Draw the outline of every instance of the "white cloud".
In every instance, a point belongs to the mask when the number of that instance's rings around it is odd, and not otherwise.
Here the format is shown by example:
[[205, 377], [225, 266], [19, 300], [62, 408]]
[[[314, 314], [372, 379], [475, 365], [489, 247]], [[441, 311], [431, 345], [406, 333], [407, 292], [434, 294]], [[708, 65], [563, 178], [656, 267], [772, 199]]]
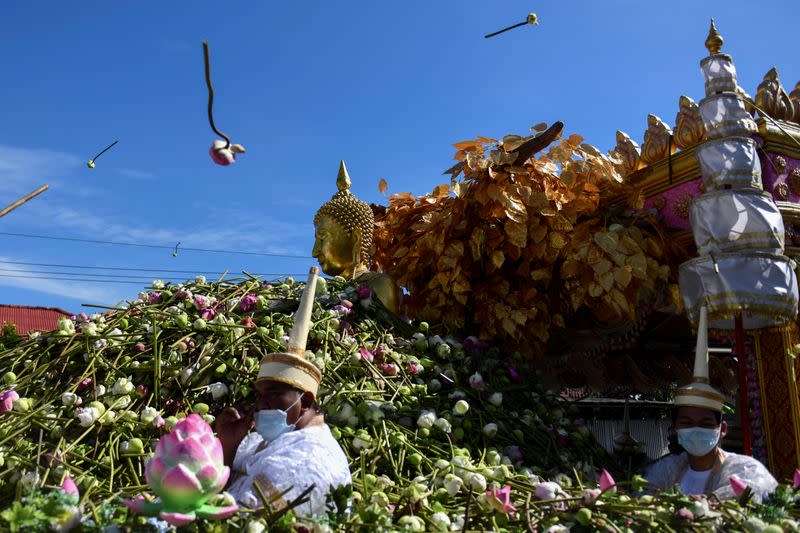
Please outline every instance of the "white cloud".
[[4, 196], [16, 196], [6, 203], [8, 203], [48, 182], [52, 183], [57, 182], [59, 178], [81, 165], [81, 161], [76, 157], [68, 153], [44, 149], [37, 149], [21, 148], [4, 145], [0, 145], [0, 193]]
[[[0, 285], [13, 287], [17, 289], [25, 289], [82, 301], [82, 303], [105, 305], [112, 305], [122, 299], [129, 298], [132, 292], [129, 285], [110, 283], [103, 287], [98, 287], [98, 284], [89, 282], [78, 282], [48, 279], [46, 273], [39, 277], [10, 277], [14, 276], [39, 276], [31, 272], [22, 274], [10, 274], [0, 273]], [[25, 261], [25, 259], [0, 256], [1, 261]]]
[[62, 206], [52, 206], [48, 211], [48, 220], [62, 228], [76, 230], [92, 239], [173, 246], [179, 241], [184, 248], [222, 249], [309, 256], [311, 250], [306, 250], [297, 245], [299, 240], [313, 236], [313, 226], [310, 222], [306, 224], [295, 224], [260, 215], [219, 208], [210, 208], [205, 211], [205, 227], [190, 230], [156, 227], [147, 224], [135, 225], [126, 224], [82, 212], [72, 207]]

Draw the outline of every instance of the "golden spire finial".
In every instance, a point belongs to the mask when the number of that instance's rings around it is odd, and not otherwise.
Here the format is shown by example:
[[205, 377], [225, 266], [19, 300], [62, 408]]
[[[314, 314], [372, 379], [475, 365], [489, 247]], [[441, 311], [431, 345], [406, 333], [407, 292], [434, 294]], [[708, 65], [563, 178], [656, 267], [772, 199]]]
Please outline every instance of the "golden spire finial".
[[340, 191], [349, 190], [351, 186], [351, 180], [348, 173], [347, 169], [343, 160], [341, 160], [337, 178], [337, 189]]
[[705, 45], [710, 54], [714, 55], [719, 53], [722, 47], [724, 41], [722, 37], [718, 32], [716, 28], [714, 23], [714, 19], [712, 17], [710, 27], [708, 35], [706, 40]]

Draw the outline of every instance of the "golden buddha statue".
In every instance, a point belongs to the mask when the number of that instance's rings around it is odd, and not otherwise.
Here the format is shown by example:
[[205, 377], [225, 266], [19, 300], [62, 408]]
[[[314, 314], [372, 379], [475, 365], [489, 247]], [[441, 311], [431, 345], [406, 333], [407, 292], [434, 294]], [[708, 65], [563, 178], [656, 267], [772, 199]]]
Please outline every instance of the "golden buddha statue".
[[337, 179], [338, 192], [318, 210], [314, 218], [315, 240], [312, 256], [317, 259], [324, 273], [333, 276], [339, 275], [349, 280], [367, 285], [386, 307], [397, 315], [399, 310], [400, 290], [398, 285], [387, 275], [369, 270], [370, 252], [373, 245], [374, 215], [369, 205], [355, 197], [350, 190], [351, 181], [344, 162], [341, 161]]

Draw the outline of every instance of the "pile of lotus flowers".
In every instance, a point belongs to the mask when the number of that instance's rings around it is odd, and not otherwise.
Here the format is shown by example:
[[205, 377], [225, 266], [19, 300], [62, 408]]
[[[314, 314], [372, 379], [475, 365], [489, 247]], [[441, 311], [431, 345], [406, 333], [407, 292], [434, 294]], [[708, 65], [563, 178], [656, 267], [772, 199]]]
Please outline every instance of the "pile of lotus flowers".
[[[745, 522], [781, 523], [797, 515], [794, 489], [785, 486], [763, 505], [751, 502], [745, 489], [742, 502], [711, 503], [707, 508], [676, 493], [636, 497], [644, 487], [640, 478], [624, 481], [571, 404], [540, 386], [536, 371], [523, 358], [473, 337], [449, 338], [423, 322], [409, 325], [414, 334], [405, 337], [373, 313], [369, 292], [337, 278], [319, 282], [306, 357], [323, 370], [323, 383], [318, 398], [335, 435], [351, 461], [353, 487], [331, 494], [331, 513], [312, 519], [267, 511], [231, 510], [232, 501], [212, 495], [224, 485], [225, 469], [204, 463], [178, 473], [166, 449], [196, 433], [209, 461], [215, 456], [212, 438], [202, 431], [226, 405], [248, 405], [253, 399], [253, 384], [262, 356], [285, 347], [303, 284], [287, 279], [267, 282], [251, 277], [210, 282], [201, 277], [175, 286], [157, 280], [134, 300], [101, 313], [62, 319], [55, 331], [32, 336], [0, 354], [0, 471], [0, 529], [23, 530], [78, 520], [84, 531], [104, 531], [113, 524], [139, 530], [167, 526], [128, 511], [122, 500], [147, 505], [140, 497], [163, 485], [167, 475], [201, 488], [191, 494], [194, 502], [235, 513], [222, 522], [205, 522], [213, 510], [205, 509], [186, 527], [201, 530], [223, 527], [231, 531], [306, 530], [516, 530], [563, 531], [570, 527], [616, 528], [622, 530], [744, 527]], [[168, 517], [181, 524], [192, 503], [162, 500]], [[620, 481], [616, 483], [602, 469], [609, 468]], [[69, 479], [69, 493], [59, 489]]]

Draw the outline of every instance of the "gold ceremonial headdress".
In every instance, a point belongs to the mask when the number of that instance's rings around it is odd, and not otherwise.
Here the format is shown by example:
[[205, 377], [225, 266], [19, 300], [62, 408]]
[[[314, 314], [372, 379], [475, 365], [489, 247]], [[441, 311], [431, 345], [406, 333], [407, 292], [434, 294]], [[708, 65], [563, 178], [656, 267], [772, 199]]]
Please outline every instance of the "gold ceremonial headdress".
[[687, 406], [704, 408], [717, 412], [722, 412], [726, 396], [709, 385], [708, 341], [707, 310], [705, 305], [700, 308], [693, 378], [691, 383], [677, 389], [674, 402], [676, 407]]
[[301, 298], [299, 307], [294, 317], [294, 321], [286, 352], [271, 353], [262, 359], [256, 382], [268, 380], [286, 383], [303, 391], [310, 392], [316, 397], [322, 374], [318, 368], [304, 357], [314, 299], [318, 268], [311, 267], [307, 283]]

